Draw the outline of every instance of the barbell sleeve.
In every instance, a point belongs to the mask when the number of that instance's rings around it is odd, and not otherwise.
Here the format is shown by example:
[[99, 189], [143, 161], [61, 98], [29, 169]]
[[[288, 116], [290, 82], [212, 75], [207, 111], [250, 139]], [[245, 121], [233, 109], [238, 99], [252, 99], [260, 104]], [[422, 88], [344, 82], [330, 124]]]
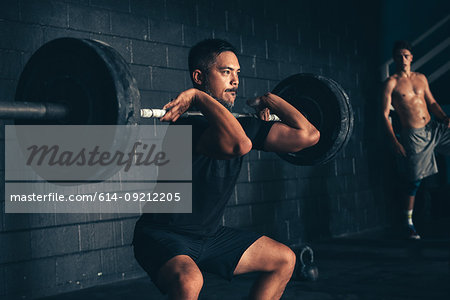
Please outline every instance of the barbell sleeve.
[[68, 115], [69, 111], [68, 107], [60, 103], [31, 102], [0, 102], [0, 119], [28, 119], [51, 120], [64, 119]]
[[[164, 116], [166, 114], [167, 110], [161, 109], [156, 109], [146, 108], [140, 110], [140, 116], [143, 118], [160, 118]], [[188, 111], [181, 115], [181, 117], [202, 116], [204, 115], [200, 112], [192, 111]], [[253, 117], [257, 118], [259, 117], [255, 114], [250, 114], [232, 113], [233, 116], [237, 118], [249, 117]], [[280, 119], [277, 115], [271, 114], [269, 116], [269, 121], [280, 121]]]

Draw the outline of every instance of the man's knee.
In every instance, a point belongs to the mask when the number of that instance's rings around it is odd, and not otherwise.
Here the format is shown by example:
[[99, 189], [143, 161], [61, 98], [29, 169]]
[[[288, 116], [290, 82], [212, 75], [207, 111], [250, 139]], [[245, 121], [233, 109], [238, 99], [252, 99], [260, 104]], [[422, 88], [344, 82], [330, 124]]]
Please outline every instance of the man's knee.
[[291, 275], [295, 267], [296, 261], [296, 256], [294, 252], [288, 247], [284, 246], [282, 251], [280, 251], [280, 259], [279, 268], [283, 271]]
[[[296, 254], [287, 246], [283, 244], [279, 243], [276, 247], [271, 250], [276, 254], [272, 256], [269, 268], [267, 271], [271, 271], [288, 276], [290, 276], [295, 268], [296, 260]], [[265, 262], [268, 263], [270, 262]]]
[[166, 292], [179, 298], [188, 299], [196, 299], [201, 291], [203, 284], [203, 275], [195, 263], [190, 258], [180, 257], [169, 261], [166, 265], [161, 268], [158, 278], [158, 285]]
[[175, 274], [171, 287], [179, 291], [179, 295], [182, 295], [183, 297], [188, 299], [193, 298], [197, 298], [202, 288], [203, 284], [203, 277], [200, 271], [196, 272], [191, 272], [179, 273]]
[[405, 182], [405, 186], [406, 194], [409, 196], [416, 196], [416, 195], [421, 183], [421, 180], [418, 180], [414, 181], [409, 181]]

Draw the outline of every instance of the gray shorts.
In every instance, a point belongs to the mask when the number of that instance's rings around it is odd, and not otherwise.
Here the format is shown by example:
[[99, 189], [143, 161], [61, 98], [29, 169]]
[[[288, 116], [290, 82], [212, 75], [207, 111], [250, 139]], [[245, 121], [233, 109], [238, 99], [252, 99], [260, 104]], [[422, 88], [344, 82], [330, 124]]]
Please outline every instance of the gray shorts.
[[400, 169], [404, 174], [407, 180], [412, 181], [416, 181], [437, 173], [438, 171], [435, 156], [435, 151], [445, 155], [450, 155], [450, 128], [447, 128], [444, 124], [434, 121], [430, 121], [425, 127], [419, 128], [410, 128], [402, 129], [400, 137], [400, 142], [405, 149], [407, 156], [406, 158], [402, 157], [399, 160], [399, 165]]

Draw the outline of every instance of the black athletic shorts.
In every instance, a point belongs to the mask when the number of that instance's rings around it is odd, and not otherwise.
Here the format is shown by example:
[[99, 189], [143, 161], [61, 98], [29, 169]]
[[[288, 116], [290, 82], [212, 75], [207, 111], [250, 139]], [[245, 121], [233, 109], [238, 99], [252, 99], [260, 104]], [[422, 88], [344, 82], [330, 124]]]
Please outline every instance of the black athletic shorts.
[[147, 272], [154, 283], [157, 283], [157, 277], [159, 269], [169, 260], [175, 256], [180, 255], [187, 255], [192, 258], [202, 272], [203, 271], [216, 274], [228, 280], [232, 279], [234, 271], [242, 255], [249, 246], [263, 235], [252, 232], [221, 226], [213, 237], [201, 237], [185, 234], [181, 234], [168, 230], [155, 229], [142, 226], [135, 229], [133, 245], [135, 257], [143, 269]]

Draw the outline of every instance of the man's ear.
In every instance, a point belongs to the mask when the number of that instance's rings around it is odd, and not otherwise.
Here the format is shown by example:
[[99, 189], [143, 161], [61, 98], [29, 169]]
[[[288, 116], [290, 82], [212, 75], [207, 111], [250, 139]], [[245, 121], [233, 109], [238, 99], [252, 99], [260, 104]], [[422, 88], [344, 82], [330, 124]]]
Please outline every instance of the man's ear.
[[195, 84], [201, 86], [203, 84], [204, 80], [204, 76], [202, 72], [198, 69], [197, 69], [193, 71], [192, 77]]

